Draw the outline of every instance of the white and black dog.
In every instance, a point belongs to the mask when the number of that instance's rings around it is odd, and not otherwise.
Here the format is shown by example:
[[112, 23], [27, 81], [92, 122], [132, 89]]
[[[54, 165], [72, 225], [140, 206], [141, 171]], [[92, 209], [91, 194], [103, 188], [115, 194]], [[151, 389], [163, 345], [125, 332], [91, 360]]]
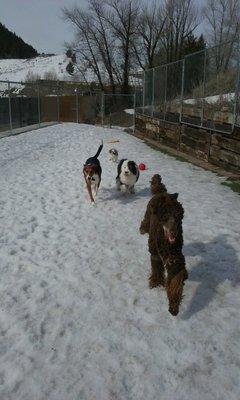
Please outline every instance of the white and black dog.
[[109, 160], [113, 162], [117, 162], [118, 160], [118, 151], [114, 148], [113, 148], [109, 150]]
[[118, 174], [116, 178], [116, 186], [118, 191], [127, 191], [131, 193], [135, 193], [134, 188], [135, 183], [138, 181], [139, 175], [139, 170], [137, 165], [134, 161], [130, 161], [127, 159], [123, 159], [119, 162], [118, 167]]

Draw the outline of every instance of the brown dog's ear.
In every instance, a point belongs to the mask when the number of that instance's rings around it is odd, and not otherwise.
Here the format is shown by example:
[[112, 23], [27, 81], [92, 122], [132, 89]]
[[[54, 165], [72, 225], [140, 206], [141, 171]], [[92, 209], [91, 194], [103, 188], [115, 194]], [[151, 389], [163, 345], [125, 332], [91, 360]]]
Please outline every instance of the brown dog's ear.
[[159, 183], [163, 182], [162, 181], [162, 179], [161, 175], [157, 174], [157, 178]]

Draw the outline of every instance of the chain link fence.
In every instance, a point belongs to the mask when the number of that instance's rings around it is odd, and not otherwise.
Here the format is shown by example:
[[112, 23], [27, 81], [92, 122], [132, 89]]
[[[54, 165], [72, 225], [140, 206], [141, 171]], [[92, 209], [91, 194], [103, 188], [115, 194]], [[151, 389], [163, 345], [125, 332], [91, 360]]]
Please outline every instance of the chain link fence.
[[95, 124], [111, 127], [126, 127], [134, 129], [135, 109], [141, 114], [151, 116], [172, 123], [183, 123], [226, 133], [232, 133], [234, 126], [240, 126], [240, 59], [239, 42], [230, 42], [188, 55], [182, 60], [164, 65], [141, 72], [132, 73], [131, 94], [114, 94], [91, 91], [78, 82], [40, 81], [34, 82], [12, 82], [0, 81], [0, 135], [22, 131], [26, 126], [39, 127], [54, 123], [65, 122], [79, 122]]
[[81, 83], [73, 82], [46, 81], [26, 82], [12, 82], [0, 81], [0, 137], [7, 136], [11, 134], [17, 134], [27, 130], [41, 127], [62, 122], [70, 122], [96, 124], [111, 127], [121, 127], [134, 129], [135, 107], [142, 105], [142, 84], [141, 73], [134, 77], [134, 82], [132, 86], [133, 93], [129, 94], [114, 94], [82, 90]]
[[138, 113], [151, 116], [166, 121], [173, 123], [183, 123], [226, 133], [231, 133], [235, 125], [240, 125], [240, 59], [239, 42], [230, 42], [185, 56], [183, 60], [171, 63], [147, 70], [143, 74], [143, 100], [142, 105], [136, 109]]
[[95, 92], [87, 90], [82, 90], [82, 85], [77, 82], [44, 81], [28, 82], [12, 82], [0, 81], [0, 137], [7, 136], [10, 134], [17, 134], [27, 130], [26, 126], [32, 129], [62, 122], [66, 122], [101, 123], [101, 92]]

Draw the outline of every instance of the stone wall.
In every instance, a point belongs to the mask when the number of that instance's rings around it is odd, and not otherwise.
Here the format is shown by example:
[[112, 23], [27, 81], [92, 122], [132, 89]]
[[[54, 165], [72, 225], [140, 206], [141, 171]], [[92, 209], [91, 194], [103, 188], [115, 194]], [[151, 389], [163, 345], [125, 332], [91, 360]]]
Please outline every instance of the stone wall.
[[147, 138], [158, 142], [164, 145], [175, 149], [209, 163], [217, 165], [228, 171], [240, 172], [240, 128], [236, 128], [232, 134], [227, 134], [215, 133], [206, 129], [204, 129], [183, 124], [175, 124], [163, 121], [147, 116], [136, 114], [135, 121], [135, 130], [136, 134], [140, 134], [143, 138]]

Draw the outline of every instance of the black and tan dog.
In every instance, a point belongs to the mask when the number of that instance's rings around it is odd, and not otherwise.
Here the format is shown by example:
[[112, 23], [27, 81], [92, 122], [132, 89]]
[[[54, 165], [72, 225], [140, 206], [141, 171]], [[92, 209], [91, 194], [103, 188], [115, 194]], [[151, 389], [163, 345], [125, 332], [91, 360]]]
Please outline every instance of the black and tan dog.
[[83, 168], [83, 172], [87, 188], [91, 201], [91, 203], [95, 201], [93, 196], [93, 192], [95, 197], [96, 198], [101, 181], [102, 168], [98, 159], [103, 147], [103, 142], [102, 142], [97, 152], [94, 156], [87, 159], [85, 163]]

